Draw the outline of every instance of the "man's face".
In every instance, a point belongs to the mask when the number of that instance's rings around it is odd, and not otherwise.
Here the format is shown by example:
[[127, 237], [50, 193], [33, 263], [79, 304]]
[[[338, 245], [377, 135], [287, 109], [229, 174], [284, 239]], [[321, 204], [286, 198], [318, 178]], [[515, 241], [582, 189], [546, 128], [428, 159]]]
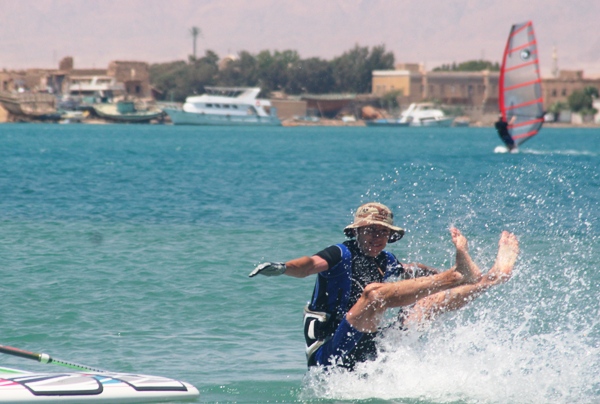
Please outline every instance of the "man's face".
[[356, 237], [358, 246], [364, 255], [375, 257], [380, 254], [386, 246], [391, 232], [389, 228], [379, 225], [372, 225], [356, 229], [357, 236]]

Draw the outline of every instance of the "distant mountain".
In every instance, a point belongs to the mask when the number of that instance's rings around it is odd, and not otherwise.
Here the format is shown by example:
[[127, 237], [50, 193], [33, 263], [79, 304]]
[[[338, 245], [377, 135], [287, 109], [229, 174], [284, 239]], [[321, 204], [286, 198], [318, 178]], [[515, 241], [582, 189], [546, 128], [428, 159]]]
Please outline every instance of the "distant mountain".
[[202, 29], [202, 35], [198, 39], [198, 50], [211, 49], [222, 57], [243, 50], [256, 53], [262, 50], [297, 50], [302, 57], [318, 56], [329, 59], [341, 54], [355, 45], [368, 46], [383, 44], [394, 53], [397, 61], [425, 63], [426, 68], [468, 60], [480, 59], [500, 61], [506, 37], [513, 23], [532, 19], [539, 42], [542, 70], [549, 73], [552, 67], [552, 46], [557, 46], [559, 68], [583, 69], [589, 74], [600, 74], [600, 36], [596, 35], [600, 5], [599, 1], [530, 0], [480, 1], [394, 0], [305, 0], [301, 2], [274, 0], [129, 0], [125, 1], [109, 0], [90, 2], [63, 0], [0, 0], [0, 38], [0, 68], [54, 67], [63, 56], [74, 56], [76, 67], [104, 67], [112, 60], [139, 60], [154, 62], [185, 60], [192, 51], [192, 38], [188, 31], [193, 25]]

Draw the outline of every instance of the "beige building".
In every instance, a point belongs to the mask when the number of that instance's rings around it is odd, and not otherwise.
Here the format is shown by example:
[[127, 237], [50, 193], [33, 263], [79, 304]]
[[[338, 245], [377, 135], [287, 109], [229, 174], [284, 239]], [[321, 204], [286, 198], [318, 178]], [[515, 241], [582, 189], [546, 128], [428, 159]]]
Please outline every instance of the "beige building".
[[[427, 72], [413, 64], [397, 66], [397, 70], [373, 71], [372, 76], [372, 95], [381, 96], [393, 92], [399, 92], [398, 100], [402, 109], [406, 108], [411, 102], [435, 101], [448, 106], [460, 106], [465, 115], [469, 115], [471, 119], [488, 121], [494, 118], [498, 111], [499, 72], [488, 71], [472, 72], [461, 72], [435, 71]], [[549, 110], [551, 106], [557, 102], [568, 103], [568, 98], [573, 92], [591, 86], [600, 90], [600, 78], [592, 79], [583, 77], [583, 71], [567, 71], [563, 70], [555, 77], [542, 79], [542, 90], [544, 101], [544, 109]]]
[[107, 69], [75, 69], [72, 57], [64, 57], [59, 64], [59, 69], [28, 69], [24, 71], [6, 71], [0, 73], [0, 91], [13, 92], [21, 91], [34, 92], [46, 92], [61, 95], [76, 95], [78, 89], [85, 83], [98, 82], [118, 84], [121, 89], [121, 95], [125, 95], [140, 98], [151, 98], [149, 71], [149, 66], [146, 62], [128, 61], [114, 61], [110, 63]]
[[413, 64], [411, 65], [404, 65], [405, 69], [401, 69], [381, 71], [373, 71], [372, 80], [372, 94], [379, 96], [392, 92], [399, 92], [398, 101], [402, 110], [411, 103], [425, 101], [434, 101], [449, 106], [459, 107], [473, 119], [480, 120], [486, 115], [496, 114], [498, 110], [498, 90], [499, 72], [484, 71], [478, 72], [441, 72], [437, 71], [427, 72]]
[[151, 96], [150, 81], [149, 66], [146, 62], [126, 61], [114, 61], [109, 64], [106, 75], [110, 77], [114, 77], [118, 83], [124, 83], [126, 94], [140, 98], [147, 98]]
[[542, 84], [542, 88], [544, 100], [544, 106], [545, 110], [549, 110], [550, 107], [557, 102], [568, 103], [568, 98], [574, 91], [580, 91], [589, 86], [594, 87], [600, 91], [600, 78], [593, 79], [584, 77], [583, 71], [579, 70], [560, 70], [557, 77], [547, 78], [543, 79]]

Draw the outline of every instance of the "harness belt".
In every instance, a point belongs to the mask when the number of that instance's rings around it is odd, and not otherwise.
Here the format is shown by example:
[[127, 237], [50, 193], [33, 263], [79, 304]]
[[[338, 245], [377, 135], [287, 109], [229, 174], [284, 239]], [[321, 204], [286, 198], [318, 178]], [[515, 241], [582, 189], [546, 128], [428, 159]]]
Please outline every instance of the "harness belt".
[[331, 336], [331, 330], [333, 323], [331, 316], [328, 313], [309, 310], [308, 305], [304, 309], [304, 332], [306, 343], [306, 354], [307, 360], [310, 364], [311, 358], [314, 354]]

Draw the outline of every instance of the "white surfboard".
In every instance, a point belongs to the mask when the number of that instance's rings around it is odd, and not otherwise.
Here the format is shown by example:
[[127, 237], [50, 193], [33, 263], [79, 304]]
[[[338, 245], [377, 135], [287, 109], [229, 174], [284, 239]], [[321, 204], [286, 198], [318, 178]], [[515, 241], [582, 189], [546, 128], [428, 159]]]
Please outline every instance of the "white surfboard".
[[198, 389], [188, 383], [163, 377], [136, 374], [108, 372], [104, 373], [86, 372], [63, 372], [33, 373], [25, 371], [0, 367], [0, 403], [30, 404], [43, 403], [117, 403], [121, 404], [136, 403], [148, 403], [193, 401], [199, 397]]

